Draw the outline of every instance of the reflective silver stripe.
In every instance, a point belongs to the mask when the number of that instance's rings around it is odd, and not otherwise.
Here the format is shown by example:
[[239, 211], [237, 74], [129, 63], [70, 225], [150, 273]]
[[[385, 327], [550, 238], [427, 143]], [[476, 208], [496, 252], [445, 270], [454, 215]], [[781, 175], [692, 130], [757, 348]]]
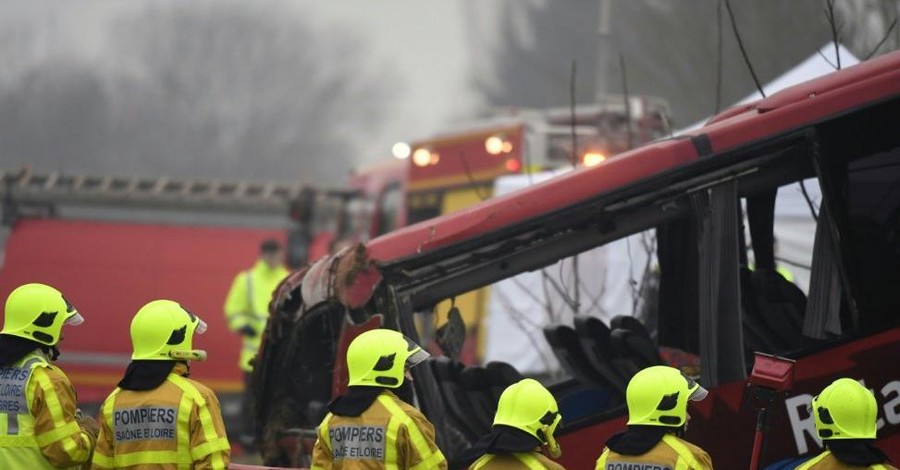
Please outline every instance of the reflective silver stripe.
[[246, 270], [245, 273], [247, 294], [246, 299], [247, 297], [248, 307], [247, 314], [253, 316], [257, 316], [255, 309], [255, 304], [254, 299], [253, 289], [252, 270]]
[[42, 358], [38, 357], [32, 357], [32, 358], [25, 362], [22, 366], [23, 369], [30, 369], [35, 365], [39, 363], [46, 363], [46, 360]]
[[47, 362], [39, 357], [33, 357], [28, 360], [21, 367], [9, 368], [12, 369], [18, 369], [28, 371], [26, 377], [18, 381], [22, 383], [21, 396], [16, 399], [24, 409], [18, 410], [18, 412], [11, 412], [4, 410], [7, 416], [7, 435], [19, 435], [19, 422], [18, 418], [20, 414], [30, 413], [30, 403], [28, 403], [26, 389], [34, 368], [37, 364]]
[[60, 356], [57, 362], [61, 364], [71, 364], [97, 366], [127, 366], [131, 360], [130, 354], [119, 354], [111, 353], [89, 352], [67, 351], [65, 354]]
[[157, 407], [150, 406], [144, 407], [113, 409], [113, 428], [116, 443], [132, 442], [149, 440], [162, 441], [174, 441], [176, 438], [178, 409], [171, 407]]

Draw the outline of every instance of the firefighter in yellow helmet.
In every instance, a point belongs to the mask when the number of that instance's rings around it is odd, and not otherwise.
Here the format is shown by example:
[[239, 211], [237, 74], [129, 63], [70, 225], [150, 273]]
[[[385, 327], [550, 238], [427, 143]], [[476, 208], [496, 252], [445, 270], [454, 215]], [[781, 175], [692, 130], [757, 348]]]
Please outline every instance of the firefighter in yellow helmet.
[[83, 318], [58, 290], [44, 284], [26, 284], [15, 289], [6, 301], [0, 340], [0, 469], [35, 469], [76, 468], [89, 461], [96, 441], [97, 425], [91, 418], [82, 418], [76, 407], [76, 392], [64, 372], [50, 363], [60, 354], [56, 347], [61, 338], [63, 325], [77, 325], [83, 322]]
[[894, 466], [889, 465], [887, 456], [873, 444], [876, 437], [878, 406], [874, 395], [857, 381], [847, 378], [840, 378], [831, 384], [812, 400], [811, 411], [814, 417], [816, 429], [826, 448], [824, 452], [797, 467], [798, 470], [841, 470], [860, 469], [897, 470]]
[[206, 469], [225, 470], [230, 462], [230, 450], [217, 398], [209, 388], [188, 378], [189, 360], [205, 360], [205, 351], [192, 349], [192, 341], [194, 333], [203, 334], [207, 325], [198, 317], [177, 303], [169, 300], [155, 300], [142, 307], [133, 318], [130, 329], [133, 348], [132, 360], [118, 386], [104, 402], [101, 408], [101, 430], [93, 460], [93, 469], [152, 469], [157, 470]]
[[523, 379], [505, 389], [500, 397], [491, 432], [477, 443], [471, 452], [478, 458], [468, 469], [473, 470], [565, 470], [562, 466], [547, 458], [542, 451], [554, 458], [561, 456], [561, 449], [553, 436], [562, 419], [556, 401], [551, 393], [534, 379]]
[[427, 358], [429, 354], [399, 332], [386, 329], [377, 329], [363, 333], [353, 340], [347, 351], [349, 391], [329, 404], [329, 412], [318, 427], [318, 438], [314, 447], [311, 470], [345, 470], [370, 469], [426, 470], [447, 468], [447, 462], [435, 443], [435, 432], [433, 426], [420, 411], [398, 397], [404, 386], [410, 387], [407, 371]]
[[707, 391], [677, 369], [666, 366], [652, 366], [637, 373], [630, 381], [626, 390], [626, 402], [629, 416], [627, 430], [610, 438], [596, 464], [597, 470], [612, 468], [643, 468], [648, 464], [654, 464], [662, 468], [685, 470], [704, 470], [713, 468], [711, 459], [705, 451], [681, 438], [689, 419], [687, 411], [688, 401], [700, 401], [707, 395]]

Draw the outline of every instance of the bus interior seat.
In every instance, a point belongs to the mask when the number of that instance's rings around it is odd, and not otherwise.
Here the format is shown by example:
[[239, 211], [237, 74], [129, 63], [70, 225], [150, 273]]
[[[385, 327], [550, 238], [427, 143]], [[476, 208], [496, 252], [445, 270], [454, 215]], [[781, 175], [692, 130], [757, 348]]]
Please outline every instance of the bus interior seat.
[[625, 339], [629, 351], [641, 358], [644, 363], [651, 365], [663, 365], [664, 362], [656, 345], [648, 338], [632, 332], [628, 329], [629, 333]]
[[[638, 370], [654, 365], [658, 365], [662, 362], [659, 358], [659, 354], [652, 342], [628, 330], [621, 328], [611, 330], [610, 337], [611, 343], [617, 354], [629, 360], [636, 365]], [[636, 345], [638, 349], [633, 348], [632, 345]], [[650, 351], [646, 351], [649, 347]]]
[[473, 424], [477, 424], [482, 435], [488, 433], [491, 427], [497, 404], [493, 399], [491, 392], [491, 385], [490, 374], [488, 370], [482, 367], [474, 366], [470, 366], [462, 370], [460, 374], [460, 382], [469, 399], [472, 410], [470, 414]]
[[598, 318], [589, 316], [579, 315], [574, 318], [575, 329], [579, 337], [579, 341], [586, 357], [596, 371], [606, 379], [620, 395], [624, 396], [625, 390], [632, 371], [627, 368], [622, 368], [623, 364], [614, 362], [616, 355], [609, 341], [609, 328]]
[[740, 284], [743, 328], [744, 334], [744, 347], [749, 352], [757, 351], [767, 353], [775, 353], [792, 349], [788, 343], [781, 339], [780, 335], [776, 333], [766, 317], [761, 311], [765, 304], [758, 301], [762, 297], [757, 291], [756, 283], [754, 281], [754, 272], [743, 266], [740, 270]]
[[618, 339], [624, 340], [624, 347], [628, 352], [627, 356], [635, 355], [640, 358], [640, 364], [645, 364], [644, 367], [651, 365], [660, 365], [665, 363], [661, 356], [659, 350], [646, 327], [640, 320], [632, 316], [619, 315], [613, 318], [610, 323], [612, 330], [624, 330], [628, 332], [627, 334], [617, 333]]
[[624, 315], [617, 315], [610, 320], [610, 329], [623, 329], [631, 331], [634, 333], [644, 337], [648, 339], [652, 339], [650, 334], [645, 325], [638, 319], [632, 316]]
[[758, 294], [754, 297], [759, 306], [758, 310], [767, 324], [784, 346], [786, 350], [801, 348], [810, 345], [810, 341], [802, 334], [803, 320], [806, 309], [807, 299], [801, 289], [777, 272], [769, 270], [759, 270], [752, 273], [751, 279], [753, 283], [754, 291]]
[[[741, 267], [739, 279], [742, 310], [747, 349], [770, 353], [780, 353], [801, 348], [810, 344], [802, 335], [803, 318], [806, 310], [806, 297], [798, 287], [777, 273], [775, 225], [775, 212], [778, 188], [756, 192], [746, 196], [746, 212], [751, 244], [754, 255], [755, 269]], [[741, 251], [741, 262], [746, 264], [746, 251]]]
[[592, 367], [581, 347], [577, 333], [573, 328], [566, 325], [549, 325], [544, 328], [545, 336], [554, 353], [564, 368], [570, 375], [583, 384], [605, 386], [615, 389], [614, 385], [609, 383], [601, 374]]
[[500, 396], [507, 387], [525, 378], [514, 366], [504, 362], [494, 361], [488, 363], [485, 367], [489, 374], [491, 398], [495, 404], [499, 401]]
[[444, 402], [447, 406], [447, 413], [453, 423], [469, 440], [473, 442], [480, 438], [482, 434], [478, 425], [472, 421], [468, 396], [461, 386], [460, 381], [460, 373], [464, 366], [459, 362], [446, 357], [438, 357], [428, 360], [433, 371], [439, 389]]

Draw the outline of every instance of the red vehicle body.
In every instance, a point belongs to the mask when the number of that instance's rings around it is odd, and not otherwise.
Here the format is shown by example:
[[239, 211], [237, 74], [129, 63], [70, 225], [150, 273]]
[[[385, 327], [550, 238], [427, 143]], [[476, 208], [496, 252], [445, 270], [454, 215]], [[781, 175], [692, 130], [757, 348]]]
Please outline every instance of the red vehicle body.
[[[194, 198], [174, 180], [166, 180], [177, 196], [153, 189], [163, 184], [130, 184], [106, 184], [117, 181], [136, 182], [138, 178], [81, 177], [18, 171], [3, 175], [8, 204], [4, 208], [9, 231], [1, 240], [4, 256], [0, 271], [0, 298], [5, 299], [16, 286], [31, 282], [47, 283], [63, 291], [87, 320], [82, 326], [65, 329], [59, 363], [71, 379], [79, 395], [79, 404], [88, 414], [95, 411], [120, 380], [130, 360], [131, 343], [129, 329], [131, 319], [141, 306], [154, 299], [174, 299], [189, 307], [208, 323], [208, 332], [194, 341], [197, 347], [208, 352], [208, 361], [194, 364], [191, 374], [217, 392], [225, 405], [236, 401], [243, 387], [243, 376], [237, 365], [241, 339], [227, 329], [222, 308], [234, 276], [255, 263], [260, 242], [268, 238], [284, 239], [285, 230], [277, 227], [277, 220], [286, 221], [286, 203], [251, 201], [230, 196], [199, 194]], [[277, 214], [276, 222], [266, 219], [262, 225], [272, 228], [249, 228], [263, 220], [240, 209], [243, 203], [249, 211]], [[82, 180], [81, 189], [53, 185], [51, 180]], [[250, 217], [248, 225], [228, 224], [244, 217]], [[102, 185], [88, 185], [92, 181], [107, 181]], [[149, 187], [145, 193], [134, 187]], [[225, 407], [226, 415], [233, 407]]]
[[6, 245], [6, 258], [0, 273], [0, 294], [4, 299], [16, 286], [30, 282], [43, 282], [54, 286], [66, 293], [86, 319], [84, 326], [66, 330], [59, 363], [66, 371], [79, 393], [79, 401], [98, 403], [110, 393], [120, 379], [129, 361], [130, 342], [129, 327], [131, 318], [144, 303], [159, 298], [176, 299], [200, 315], [209, 325], [208, 333], [197, 339], [197, 347], [207, 350], [210, 359], [193, 367], [192, 374], [219, 393], [237, 393], [243, 388], [241, 374], [237, 366], [240, 339], [227, 330], [222, 311], [222, 305], [234, 275], [253, 264], [259, 241], [269, 237], [284, 237], [280, 231], [237, 228], [194, 227], [45, 219], [27, 220], [17, 222]]
[[[748, 370], [747, 353], [757, 350], [797, 359], [795, 387], [771, 414], [772, 426], [763, 465], [817, 451], [807, 401], [826, 384], [842, 375], [864, 380], [880, 399], [880, 444], [895, 461], [900, 460], [900, 363], [892, 359], [900, 354], [900, 318], [897, 314], [900, 248], [893, 228], [900, 225], [900, 201], [892, 190], [900, 179], [900, 132], [900, 53], [893, 53], [788, 89], [751, 104], [726, 111], [688, 135], [655, 142], [601, 163], [445, 216], [412, 225], [342, 251], [292, 275], [277, 294], [262, 356], [264, 367], [255, 371], [254, 382], [261, 397], [258, 406], [269, 464], [303, 463], [303, 457], [278, 448], [279, 439], [314, 429], [340, 377], [331, 373], [343, 346], [362, 323], [381, 313], [385, 325], [418, 339], [421, 333], [413, 317], [445, 300], [522, 272], [538, 269], [588, 249], [654, 227], [658, 234], [661, 271], [656, 344], [700, 355], [700, 381], [711, 390], [710, 398], [694, 407], [688, 438], [709, 450], [718, 468], [742, 468], [749, 462], [756, 415], [740, 406]], [[560, 359], [574, 378], [568, 382], [549, 385], [563, 407], [562, 464], [569, 468], [591, 468], [606, 439], [624, 426], [625, 407], [613, 385], [605, 385], [563, 354]], [[478, 416], [490, 416], [489, 391], [464, 381], [465, 374], [493, 378], [491, 366], [454, 369], [463, 375], [442, 375], [454, 362], [438, 360], [413, 370], [418, 402], [436, 426], [439, 443], [455, 466], [472, 438]], [[779, 186], [816, 177], [825, 196], [818, 210], [814, 274], [808, 298], [773, 275], [771, 212]], [[756, 273], [747, 269], [741, 211], [747, 210], [756, 259]], [[767, 287], [795, 297], [768, 298]], [[775, 340], [790, 327], [791, 338]], [[796, 324], [779, 327], [787, 319], [796, 317]], [[579, 345], [562, 346], [569, 353]]]

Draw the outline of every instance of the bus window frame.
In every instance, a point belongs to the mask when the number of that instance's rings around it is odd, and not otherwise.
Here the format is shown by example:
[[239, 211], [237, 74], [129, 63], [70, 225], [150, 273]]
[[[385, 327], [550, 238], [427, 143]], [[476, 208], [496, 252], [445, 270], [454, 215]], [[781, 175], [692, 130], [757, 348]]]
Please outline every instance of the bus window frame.
[[[684, 170], [677, 168], [611, 193], [599, 195], [595, 198], [542, 217], [486, 234], [464, 243], [384, 263], [380, 267], [396, 298], [406, 305], [403, 316], [431, 307], [440, 301], [493, 283], [520, 273], [548, 266], [559, 260], [638, 232], [658, 227], [675, 220], [696, 219], [696, 214], [691, 207], [690, 198], [693, 194], [730, 181], [739, 182], [738, 196], [761, 177], [765, 186], [776, 187], [812, 176], [818, 177], [823, 185], [823, 204], [828, 203], [833, 196], [821, 181], [821, 172], [814, 166], [815, 174], [803, 173], [801, 177], [780, 179], [778, 171], [768, 174], [765, 165], [789, 162], [790, 157], [799, 153], [809, 160], [811, 154], [816, 159], [817, 135], [807, 127], [758, 142], [748, 147], [719, 153], [714, 157], [702, 158]], [[604, 418], [579, 420], [577, 427], [583, 427]], [[704, 382], [718, 383], [717, 377], [704, 378]], [[730, 294], [740, 295], [739, 290]], [[734, 257], [740, 256], [735, 249]]]

